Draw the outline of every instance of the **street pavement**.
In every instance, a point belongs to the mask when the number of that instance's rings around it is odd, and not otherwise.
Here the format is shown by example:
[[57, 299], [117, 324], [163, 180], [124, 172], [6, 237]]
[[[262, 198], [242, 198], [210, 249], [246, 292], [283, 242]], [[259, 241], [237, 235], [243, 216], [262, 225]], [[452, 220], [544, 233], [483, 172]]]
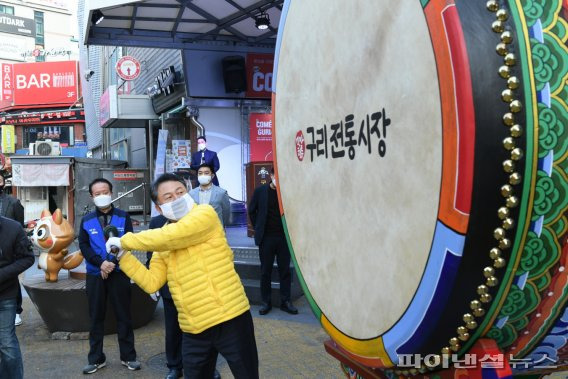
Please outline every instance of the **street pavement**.
[[[161, 299], [153, 318], [149, 324], [134, 331], [135, 335], [135, 346], [142, 369], [133, 373], [120, 364], [116, 334], [105, 336], [104, 349], [107, 359], [107, 366], [92, 375], [82, 375], [82, 369], [87, 363], [89, 344], [85, 333], [72, 334], [69, 340], [54, 340], [24, 290], [22, 325], [17, 327], [17, 333], [23, 353], [24, 365], [24, 378], [80, 378], [84, 377], [101, 378], [163, 378], [167, 372], [164, 349], [164, 319]], [[301, 312], [297, 315], [289, 315], [275, 307], [267, 316], [259, 316], [258, 307], [253, 305], [251, 310], [254, 322], [256, 339], [259, 356], [260, 378], [343, 378], [338, 362], [325, 352], [323, 342], [328, 338], [313, 315], [305, 298], [302, 297], [295, 303]], [[219, 357], [217, 367], [223, 378], [232, 378], [228, 365], [224, 359]]]

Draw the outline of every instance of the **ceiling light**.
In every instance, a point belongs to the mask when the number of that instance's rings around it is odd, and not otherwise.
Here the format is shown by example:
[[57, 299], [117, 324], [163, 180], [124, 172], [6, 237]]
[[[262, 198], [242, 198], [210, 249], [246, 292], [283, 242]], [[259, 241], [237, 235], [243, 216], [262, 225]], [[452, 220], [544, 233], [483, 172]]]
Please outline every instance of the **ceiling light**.
[[91, 22], [96, 25], [97, 25], [101, 22], [102, 22], [105, 16], [104, 15], [100, 10], [94, 10], [91, 17]]
[[255, 16], [255, 25], [257, 29], [262, 30], [267, 30], [270, 25], [270, 20], [269, 16], [266, 12], [262, 11], [261, 12], [256, 18]]

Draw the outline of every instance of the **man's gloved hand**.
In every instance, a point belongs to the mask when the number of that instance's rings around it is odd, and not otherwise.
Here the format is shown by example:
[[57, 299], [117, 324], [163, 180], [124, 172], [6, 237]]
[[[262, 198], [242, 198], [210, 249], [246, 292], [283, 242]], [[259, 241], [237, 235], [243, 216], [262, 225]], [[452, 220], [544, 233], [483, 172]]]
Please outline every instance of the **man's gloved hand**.
[[157, 302], [159, 299], [160, 295], [158, 291], [157, 292], [150, 294], [151, 299]]
[[120, 259], [124, 251], [123, 251], [119, 237], [111, 237], [107, 240], [106, 245], [106, 249], [107, 253], [111, 253], [116, 255], [117, 259]]

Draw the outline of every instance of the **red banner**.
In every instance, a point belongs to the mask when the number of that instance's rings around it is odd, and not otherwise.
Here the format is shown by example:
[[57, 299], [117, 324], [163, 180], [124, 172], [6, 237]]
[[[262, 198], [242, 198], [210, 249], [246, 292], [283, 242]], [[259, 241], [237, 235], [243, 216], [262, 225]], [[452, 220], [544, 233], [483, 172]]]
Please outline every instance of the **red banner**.
[[[77, 102], [79, 98], [78, 61], [63, 61], [61, 62], [46, 62], [7, 64], [2, 65], [3, 76], [2, 85], [2, 99], [5, 104], [7, 100], [7, 95], [11, 97], [10, 105], [2, 104], [2, 107], [10, 106], [43, 105], [49, 104], [58, 105], [71, 105]], [[11, 76], [8, 76], [7, 66], [11, 66]], [[7, 92], [11, 87], [11, 93]]]
[[273, 160], [272, 145], [272, 115], [270, 114], [251, 113], [249, 117], [250, 143], [250, 162], [269, 161]]
[[13, 100], [13, 64], [2, 63], [1, 66], [2, 77], [1, 88], [0, 104], [0, 108], [11, 105]]
[[258, 54], [248, 53], [246, 59], [247, 85], [246, 98], [270, 98], [272, 90], [272, 82], [274, 59], [274, 54]]

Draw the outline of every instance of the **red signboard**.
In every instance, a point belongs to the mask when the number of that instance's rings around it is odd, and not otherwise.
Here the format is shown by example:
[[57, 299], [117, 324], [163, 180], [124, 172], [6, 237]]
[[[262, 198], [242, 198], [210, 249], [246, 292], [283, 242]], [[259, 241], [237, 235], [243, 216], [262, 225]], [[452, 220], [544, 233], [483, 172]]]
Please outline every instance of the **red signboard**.
[[11, 64], [2, 63], [1, 65], [2, 79], [1, 86], [0, 107], [4, 107], [4, 105], [9, 106], [12, 104], [13, 98], [13, 65]]
[[260, 54], [248, 53], [246, 59], [247, 85], [246, 98], [270, 98], [272, 90], [272, 82], [274, 58], [274, 54]]
[[68, 110], [66, 111], [42, 112], [27, 113], [25, 114], [7, 115], [0, 118], [0, 122], [8, 125], [43, 124], [84, 122], [84, 110]]
[[[2, 65], [3, 76], [2, 87], [2, 92], [3, 108], [9, 107], [43, 105], [51, 104], [56, 105], [71, 105], [77, 102], [79, 98], [78, 61], [63, 61], [61, 62], [44, 62], [28, 63], [6, 64]], [[11, 101], [9, 105], [5, 104], [7, 99], [6, 96], [11, 96]], [[11, 71], [11, 77], [7, 75], [8, 70]], [[11, 89], [11, 93], [6, 92]], [[10, 66], [9, 70], [6, 66]]]
[[272, 115], [270, 114], [251, 113], [249, 117], [250, 141], [250, 162], [269, 161], [273, 160], [272, 145]]

